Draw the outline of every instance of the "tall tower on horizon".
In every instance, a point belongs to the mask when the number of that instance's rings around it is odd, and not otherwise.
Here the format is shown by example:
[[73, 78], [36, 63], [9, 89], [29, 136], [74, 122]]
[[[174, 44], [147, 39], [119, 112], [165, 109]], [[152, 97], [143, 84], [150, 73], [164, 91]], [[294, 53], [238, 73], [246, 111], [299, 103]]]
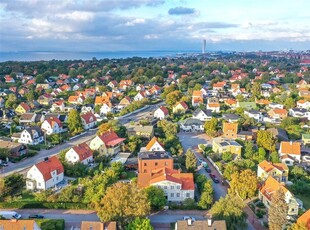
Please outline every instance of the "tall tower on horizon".
[[202, 42], [202, 53], [203, 55], [206, 51], [206, 39], [203, 39]]

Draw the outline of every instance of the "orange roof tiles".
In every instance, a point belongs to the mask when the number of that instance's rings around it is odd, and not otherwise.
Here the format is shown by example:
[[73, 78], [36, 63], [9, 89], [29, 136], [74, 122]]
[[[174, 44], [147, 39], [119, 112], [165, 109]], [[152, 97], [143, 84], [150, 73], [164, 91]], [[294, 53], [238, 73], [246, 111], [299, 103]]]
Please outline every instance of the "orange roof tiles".
[[286, 109], [280, 109], [277, 108], [273, 109], [273, 112], [276, 114], [287, 114], [288, 113]]
[[280, 144], [280, 146], [282, 154], [292, 154], [299, 155], [301, 154], [301, 150], [300, 143], [298, 142], [286, 142], [282, 141]]
[[279, 182], [271, 176], [268, 176], [268, 177], [260, 189], [260, 192], [270, 201], [272, 196], [275, 192], [281, 188], [282, 188], [285, 194], [288, 190]]
[[209, 102], [208, 107], [220, 107], [220, 104], [218, 103], [210, 103]]
[[36, 227], [35, 229], [36, 222], [33, 220], [21, 220], [13, 219], [11, 220], [0, 220], [0, 229], [7, 230], [24, 230], [37, 229]]
[[52, 128], [53, 126], [54, 128], [54, 123], [57, 123], [59, 127], [62, 127], [63, 125], [61, 121], [60, 122], [59, 118], [55, 117], [49, 117], [51, 118], [47, 118], [46, 120]]
[[110, 130], [106, 132], [99, 136], [100, 139], [104, 142], [106, 146], [114, 146], [124, 141], [126, 139], [124, 138], [119, 138], [117, 134], [114, 131]]
[[103, 104], [108, 103], [110, 102], [110, 98], [105, 96], [96, 96], [95, 101], [95, 105], [99, 105]]
[[48, 160], [47, 161], [43, 161], [36, 164], [34, 165], [36, 166], [43, 176], [44, 180], [47, 181], [52, 178], [51, 173], [52, 172], [56, 170], [57, 174], [58, 175], [64, 172], [64, 168], [62, 164], [59, 159], [55, 156], [48, 158]]
[[163, 144], [159, 142], [155, 136], [154, 136], [147, 145], [146, 148], [147, 151], [150, 151], [152, 147], [153, 147], [156, 142], [163, 147]]
[[199, 90], [194, 90], [192, 96], [195, 97], [202, 97], [202, 92]]
[[268, 172], [275, 168], [276, 168], [281, 171], [288, 170], [288, 168], [286, 164], [280, 163], [275, 163], [269, 162], [265, 160], [263, 161], [259, 164], [260, 169], [261, 168], [266, 172]]
[[297, 223], [304, 223], [309, 230], [310, 228], [310, 209], [308, 210], [297, 219]]
[[159, 108], [163, 111], [164, 115], [169, 115], [169, 112], [167, 108], [163, 106], [162, 106]]

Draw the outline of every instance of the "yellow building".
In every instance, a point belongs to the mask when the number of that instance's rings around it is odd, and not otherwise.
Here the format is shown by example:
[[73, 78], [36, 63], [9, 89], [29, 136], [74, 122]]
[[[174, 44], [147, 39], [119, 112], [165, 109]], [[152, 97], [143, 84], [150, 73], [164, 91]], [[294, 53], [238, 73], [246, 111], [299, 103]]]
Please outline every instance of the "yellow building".
[[185, 113], [188, 109], [188, 107], [186, 103], [184, 102], [178, 102], [173, 108], [173, 113]]
[[233, 154], [237, 154], [238, 156], [242, 156], [241, 155], [242, 146], [237, 142], [233, 140], [229, 139], [217, 138], [213, 138], [212, 143], [212, 150], [216, 153], [217, 153], [221, 154], [225, 152], [229, 152]]
[[29, 112], [31, 109], [26, 103], [22, 102], [15, 110], [16, 113], [19, 114], [23, 114]]

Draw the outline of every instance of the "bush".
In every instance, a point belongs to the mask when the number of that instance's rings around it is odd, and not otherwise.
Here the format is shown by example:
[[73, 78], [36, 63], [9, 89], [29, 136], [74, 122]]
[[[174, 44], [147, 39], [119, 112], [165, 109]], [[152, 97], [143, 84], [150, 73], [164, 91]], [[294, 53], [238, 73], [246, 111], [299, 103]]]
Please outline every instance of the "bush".
[[65, 227], [65, 223], [64, 219], [37, 219], [36, 222], [39, 226], [41, 229], [52, 230], [63, 230]]
[[14, 202], [0, 202], [0, 208], [3, 209], [13, 208], [20, 209], [25, 208], [34, 209], [38, 208], [55, 209], [89, 209], [88, 204], [82, 203], [78, 203], [60, 202], [62, 203], [54, 202], [56, 203], [50, 202], [34, 202], [20, 201], [16, 202], [12, 201]]
[[260, 208], [265, 208], [265, 205], [260, 201], [256, 203], [256, 206]]

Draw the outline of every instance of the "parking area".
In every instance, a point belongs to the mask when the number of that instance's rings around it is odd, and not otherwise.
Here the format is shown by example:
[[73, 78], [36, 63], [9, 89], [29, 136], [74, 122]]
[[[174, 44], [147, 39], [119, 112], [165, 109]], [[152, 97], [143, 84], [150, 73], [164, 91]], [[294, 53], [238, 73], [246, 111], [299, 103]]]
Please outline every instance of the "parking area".
[[211, 144], [210, 138], [207, 134], [203, 133], [193, 133], [181, 132], [176, 136], [178, 136], [183, 147], [185, 152], [188, 148], [196, 149], [199, 144]]

